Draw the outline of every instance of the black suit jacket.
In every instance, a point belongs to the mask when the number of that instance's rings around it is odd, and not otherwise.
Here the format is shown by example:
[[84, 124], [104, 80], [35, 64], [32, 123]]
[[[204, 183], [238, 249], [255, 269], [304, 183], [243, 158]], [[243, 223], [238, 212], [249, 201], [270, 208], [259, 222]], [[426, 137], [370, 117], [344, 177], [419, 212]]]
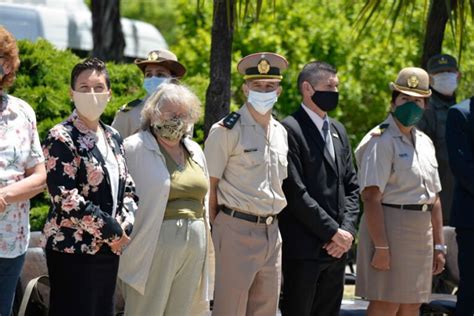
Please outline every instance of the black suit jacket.
[[469, 100], [466, 100], [450, 108], [448, 112], [446, 131], [446, 137], [450, 167], [455, 178], [455, 184], [453, 202], [451, 209], [450, 224], [455, 227], [474, 229], [474, 97]]
[[283, 254], [286, 258], [305, 259], [330, 258], [322, 246], [329, 241], [339, 228], [349, 231], [355, 236], [359, 210], [359, 189], [354, 168], [350, 143], [343, 125], [330, 118], [330, 132], [334, 145], [336, 161], [331, 158], [329, 153], [324, 148], [324, 141], [318, 129], [304, 109], [300, 106], [298, 110], [282, 122], [288, 133], [288, 178], [284, 181], [283, 186], [288, 205], [279, 215], [279, 225], [283, 240]]

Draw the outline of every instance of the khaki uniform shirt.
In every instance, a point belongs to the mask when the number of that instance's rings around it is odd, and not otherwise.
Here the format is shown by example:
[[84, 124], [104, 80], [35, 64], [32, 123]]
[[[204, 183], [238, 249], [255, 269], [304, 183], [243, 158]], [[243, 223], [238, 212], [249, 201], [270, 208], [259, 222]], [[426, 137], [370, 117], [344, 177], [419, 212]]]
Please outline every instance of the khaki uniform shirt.
[[121, 107], [117, 112], [111, 126], [117, 130], [124, 139], [133, 134], [137, 132], [141, 125], [141, 112], [144, 106], [144, 101], [141, 102], [137, 105], [133, 107], [129, 105], [129, 104], [135, 101], [133, 101]]
[[392, 116], [390, 114], [383, 124], [389, 124], [385, 129], [373, 128], [362, 140], [355, 152], [358, 168], [358, 179], [361, 192], [365, 187], [378, 186], [382, 194], [382, 202], [392, 204], [415, 204], [434, 203], [437, 193], [441, 191], [441, 186], [438, 171], [438, 167], [433, 144], [428, 136], [415, 128], [411, 130], [414, 146], [407, 137], [401, 133]]
[[217, 191], [218, 203], [237, 210], [256, 215], [265, 216], [278, 214], [286, 205], [286, 200], [282, 188], [282, 182], [287, 176], [287, 154], [288, 150], [287, 133], [281, 124], [272, 118], [269, 124], [268, 140], [263, 128], [253, 119], [245, 104], [238, 112], [241, 116], [233, 128], [229, 129], [218, 123], [214, 124], [205, 143], [205, 151], [210, 176], [220, 179]]

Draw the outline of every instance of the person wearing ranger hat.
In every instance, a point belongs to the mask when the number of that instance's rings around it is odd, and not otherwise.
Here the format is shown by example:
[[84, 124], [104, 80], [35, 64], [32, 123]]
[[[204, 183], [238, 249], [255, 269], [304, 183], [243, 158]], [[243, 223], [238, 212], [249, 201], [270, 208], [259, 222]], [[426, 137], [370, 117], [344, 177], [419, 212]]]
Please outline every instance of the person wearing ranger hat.
[[[179, 79], [183, 77], [186, 72], [186, 68], [180, 63], [179, 63], [175, 54], [167, 50], [162, 49], [151, 51], [148, 55], [146, 59], [136, 59], [134, 62], [144, 75], [144, 88], [147, 92], [145, 99], [136, 99], [122, 106], [116, 114], [111, 126], [118, 130], [120, 134], [124, 139], [138, 131], [141, 123], [141, 112], [143, 109], [145, 101], [162, 83], [174, 79]], [[192, 125], [189, 132], [192, 136]]]
[[445, 135], [446, 131], [446, 122], [448, 109], [456, 103], [456, 97], [455, 92], [461, 75], [458, 69], [458, 65], [456, 60], [453, 56], [445, 54], [439, 54], [430, 58], [428, 62], [427, 68], [430, 78], [430, 85], [433, 92], [428, 101], [428, 106], [424, 114], [417, 127], [429, 136], [433, 142], [436, 150], [436, 155], [439, 166], [439, 170], [440, 178], [443, 190], [440, 194], [441, 205], [442, 203], [444, 225], [449, 225], [450, 211], [453, 197], [454, 185], [454, 179], [449, 166]]
[[432, 275], [441, 273], [444, 268], [446, 248], [444, 243], [442, 213], [439, 195], [441, 189], [434, 146], [429, 137], [415, 127], [422, 115], [428, 98], [431, 94], [428, 74], [421, 68], [410, 67], [401, 70], [396, 81], [391, 83], [392, 97], [389, 114], [386, 120], [365, 135], [355, 152], [358, 169], [358, 178], [364, 209], [359, 228], [359, 241], [357, 251], [357, 266], [356, 295], [369, 299], [368, 315], [418, 315], [420, 304], [430, 299]]
[[273, 315], [277, 313], [280, 284], [281, 260], [281, 239], [279, 233], [277, 215], [287, 203], [282, 188], [282, 182], [287, 176], [287, 135], [283, 126], [272, 117], [272, 109], [282, 90], [280, 83], [282, 77], [281, 72], [287, 68], [288, 64], [285, 58], [275, 53], [263, 52], [249, 55], [241, 59], [237, 66], [239, 73], [243, 75], [244, 81], [242, 89], [247, 99], [239, 111], [230, 114], [212, 126], [205, 144], [205, 153], [210, 175], [210, 203], [209, 208], [210, 218], [213, 225], [212, 236], [215, 246], [216, 264], [215, 290], [213, 316], [250, 315]]

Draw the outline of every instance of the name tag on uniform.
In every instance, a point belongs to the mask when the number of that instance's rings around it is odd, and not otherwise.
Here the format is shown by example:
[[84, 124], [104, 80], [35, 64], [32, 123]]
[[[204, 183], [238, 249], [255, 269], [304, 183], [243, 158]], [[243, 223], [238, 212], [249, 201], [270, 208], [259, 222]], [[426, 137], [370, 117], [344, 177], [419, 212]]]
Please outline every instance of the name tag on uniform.
[[398, 154], [400, 155], [398, 156], [403, 158], [404, 157], [408, 157], [408, 154], [406, 153], [401, 153], [403, 154]]
[[251, 148], [249, 149], [244, 149], [244, 153], [255, 152], [259, 150], [256, 148]]

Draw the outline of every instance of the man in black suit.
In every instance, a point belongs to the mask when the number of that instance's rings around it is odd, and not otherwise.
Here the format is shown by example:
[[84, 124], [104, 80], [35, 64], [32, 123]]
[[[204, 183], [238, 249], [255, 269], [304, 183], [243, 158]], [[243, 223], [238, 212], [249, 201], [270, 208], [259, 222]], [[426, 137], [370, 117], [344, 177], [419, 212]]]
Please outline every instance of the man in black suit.
[[279, 217], [279, 224], [283, 242], [283, 300], [282, 313], [286, 316], [324, 315], [325, 316], [338, 315], [343, 294], [346, 253], [350, 248], [355, 235], [359, 209], [359, 190], [352, 158], [351, 147], [345, 129], [342, 124], [328, 117], [327, 112], [334, 109], [338, 102], [338, 86], [339, 82], [336, 71], [332, 66], [324, 62], [311, 62], [304, 67], [298, 78], [298, 85], [302, 98], [302, 103], [298, 110], [282, 122], [288, 133], [288, 177], [284, 182], [283, 187], [288, 204]]
[[454, 195], [451, 210], [450, 224], [456, 228], [456, 238], [458, 245], [458, 261], [460, 277], [459, 290], [457, 298], [456, 316], [474, 315], [474, 238], [474, 96], [450, 108], [448, 112], [446, 127], [446, 137], [449, 161], [450, 167], [455, 179]]

